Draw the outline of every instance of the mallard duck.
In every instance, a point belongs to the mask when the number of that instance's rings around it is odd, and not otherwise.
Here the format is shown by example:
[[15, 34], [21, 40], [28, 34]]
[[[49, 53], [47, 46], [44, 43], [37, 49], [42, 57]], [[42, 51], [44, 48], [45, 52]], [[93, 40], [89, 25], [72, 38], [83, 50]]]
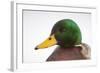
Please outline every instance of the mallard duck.
[[81, 31], [78, 25], [77, 24], [77, 23], [70, 19], [62, 19], [64, 20], [59, 20], [61, 21], [56, 22], [51, 31], [51, 34], [50, 35], [44, 42], [40, 44], [35, 47], [35, 50], [47, 48], [54, 45], [58, 45], [58, 46], [54, 51], [48, 58], [46, 61], [53, 61], [68, 60], [76, 60], [85, 59], [89, 59], [90, 57], [90, 48], [86, 43], [82, 43], [82, 36]]

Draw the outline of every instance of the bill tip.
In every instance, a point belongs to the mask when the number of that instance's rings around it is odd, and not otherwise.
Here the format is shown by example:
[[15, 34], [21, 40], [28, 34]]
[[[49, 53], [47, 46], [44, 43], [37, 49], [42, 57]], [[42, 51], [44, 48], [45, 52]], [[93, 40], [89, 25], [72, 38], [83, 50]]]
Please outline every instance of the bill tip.
[[36, 48], [35, 46], [35, 50], [38, 50], [37, 46]]

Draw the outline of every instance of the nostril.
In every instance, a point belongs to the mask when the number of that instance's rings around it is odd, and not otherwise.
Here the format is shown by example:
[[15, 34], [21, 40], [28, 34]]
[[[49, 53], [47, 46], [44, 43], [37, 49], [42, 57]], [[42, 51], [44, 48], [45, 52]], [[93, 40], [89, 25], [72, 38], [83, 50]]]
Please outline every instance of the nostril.
[[38, 50], [37, 46], [35, 49], [36, 50]]
[[48, 39], [51, 40], [51, 37]]

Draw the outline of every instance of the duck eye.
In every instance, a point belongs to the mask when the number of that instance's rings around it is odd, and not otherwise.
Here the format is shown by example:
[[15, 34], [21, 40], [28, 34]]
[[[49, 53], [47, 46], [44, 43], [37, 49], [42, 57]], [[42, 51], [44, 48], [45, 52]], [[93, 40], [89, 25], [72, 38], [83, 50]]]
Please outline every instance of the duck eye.
[[67, 30], [63, 28], [60, 28], [59, 31], [61, 32], [65, 32]]

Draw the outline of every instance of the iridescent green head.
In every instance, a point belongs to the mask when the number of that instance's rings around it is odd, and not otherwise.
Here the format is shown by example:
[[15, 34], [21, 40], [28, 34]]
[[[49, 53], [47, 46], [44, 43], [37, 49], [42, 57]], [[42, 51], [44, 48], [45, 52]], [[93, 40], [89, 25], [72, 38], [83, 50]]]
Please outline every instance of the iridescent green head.
[[82, 39], [80, 28], [78, 27], [77, 22], [76, 24], [73, 20], [69, 19], [65, 19], [58, 21], [54, 26], [51, 32], [51, 35], [55, 34], [54, 35], [57, 41], [57, 44], [61, 46], [62, 47], [72, 47], [72, 46], [80, 44]]

